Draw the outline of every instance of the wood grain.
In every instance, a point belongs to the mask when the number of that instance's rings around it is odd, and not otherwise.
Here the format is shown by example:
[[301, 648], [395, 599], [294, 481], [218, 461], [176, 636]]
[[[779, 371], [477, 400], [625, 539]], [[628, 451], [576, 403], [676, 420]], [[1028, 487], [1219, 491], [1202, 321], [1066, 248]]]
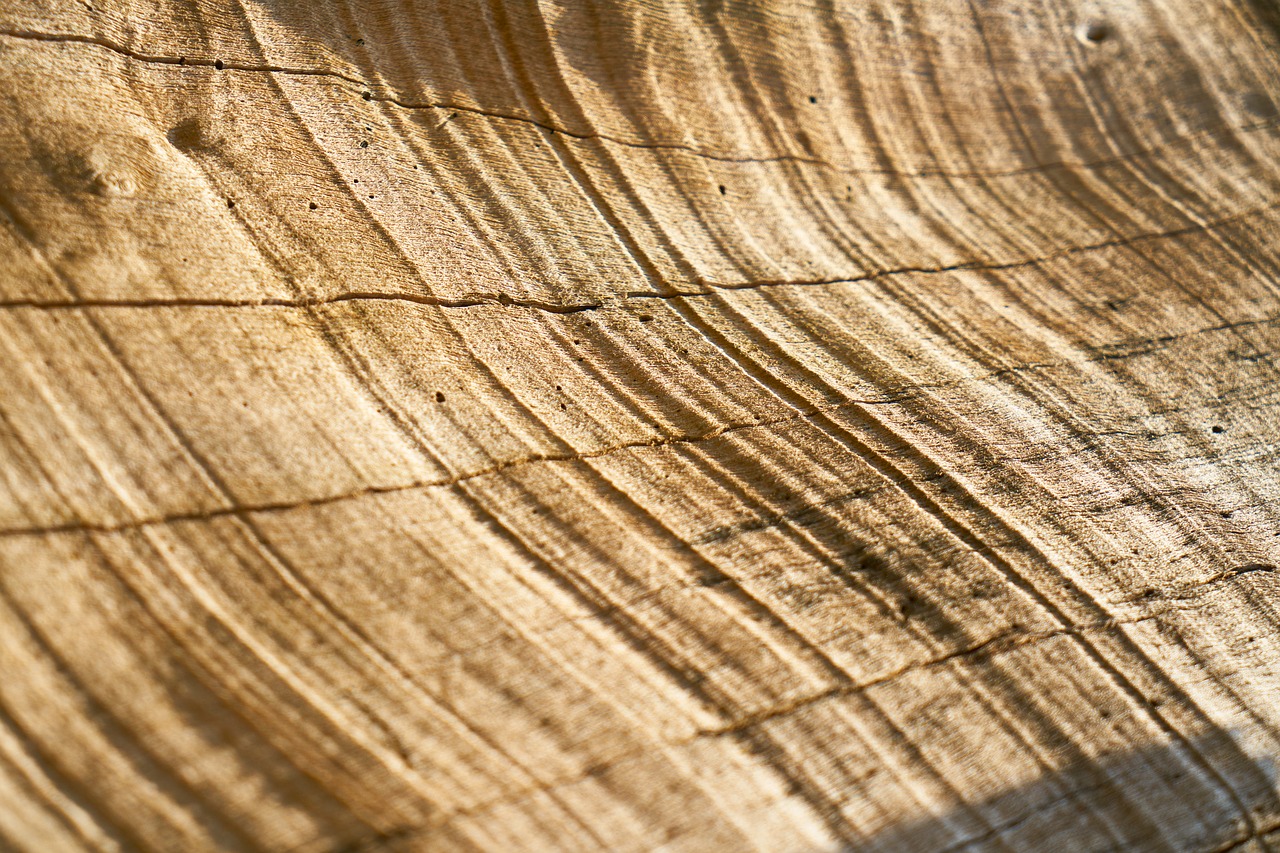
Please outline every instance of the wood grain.
[[666, 2], [174, 0], [0, 1], [0, 684], [0, 848], [22, 850], [1266, 850], [1280, 842], [1280, 370], [1280, 11], [1271, 0], [935, 0]]

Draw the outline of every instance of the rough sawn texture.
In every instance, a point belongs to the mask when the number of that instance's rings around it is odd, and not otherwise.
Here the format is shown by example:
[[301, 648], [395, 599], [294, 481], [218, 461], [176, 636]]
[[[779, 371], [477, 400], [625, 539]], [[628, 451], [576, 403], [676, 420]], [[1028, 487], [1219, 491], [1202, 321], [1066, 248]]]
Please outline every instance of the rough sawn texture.
[[347, 851], [1264, 850], [1280, 841], [1280, 364], [1280, 11], [1272, 0], [757, 0], [750, 2], [155, 0], [1, 0], [0, 42], [0, 849]]

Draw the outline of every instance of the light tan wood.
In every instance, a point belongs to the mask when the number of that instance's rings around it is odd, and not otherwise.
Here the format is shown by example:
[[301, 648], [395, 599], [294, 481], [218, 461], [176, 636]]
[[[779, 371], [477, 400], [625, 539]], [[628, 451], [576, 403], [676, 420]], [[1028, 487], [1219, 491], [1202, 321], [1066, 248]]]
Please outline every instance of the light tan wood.
[[0, 847], [24, 850], [1263, 850], [1280, 843], [1280, 371], [1280, 133], [1280, 12], [1271, 0], [952, 0], [463, 3], [263, 0], [2, 0], [0, 11]]

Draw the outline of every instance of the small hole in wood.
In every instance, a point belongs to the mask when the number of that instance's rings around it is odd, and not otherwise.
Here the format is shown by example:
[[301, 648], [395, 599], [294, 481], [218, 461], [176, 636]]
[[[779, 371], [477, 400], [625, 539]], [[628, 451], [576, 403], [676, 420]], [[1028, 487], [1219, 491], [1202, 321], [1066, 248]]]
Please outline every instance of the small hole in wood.
[[1110, 36], [1111, 32], [1110, 27], [1105, 23], [1098, 21], [1093, 21], [1085, 24], [1082, 32], [1085, 40], [1088, 42], [1096, 44], [1104, 41]]
[[219, 60], [215, 60], [214, 65], [215, 69], [219, 70], [223, 70], [225, 66], [222, 60], [218, 59]]
[[445, 396], [443, 392], [437, 391], [435, 395], [436, 402], [441, 403], [445, 402]]
[[718, 190], [721, 195], [725, 195], [726, 193], [726, 187], [723, 185], [719, 185]]

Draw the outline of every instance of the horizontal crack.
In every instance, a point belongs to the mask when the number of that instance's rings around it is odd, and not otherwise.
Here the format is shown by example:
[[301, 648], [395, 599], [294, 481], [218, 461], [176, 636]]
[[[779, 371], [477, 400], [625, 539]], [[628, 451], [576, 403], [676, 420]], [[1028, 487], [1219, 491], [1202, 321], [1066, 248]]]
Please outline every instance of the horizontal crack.
[[[387, 486], [372, 486], [352, 492], [304, 500], [232, 507], [209, 511], [173, 514], [113, 524], [75, 522], [36, 528], [16, 528], [0, 529], [0, 537], [77, 532], [114, 533], [146, 526], [187, 521], [201, 521], [247, 513], [284, 511], [305, 506], [321, 506], [366, 496], [437, 487], [445, 487], [526, 465], [547, 462], [569, 462], [599, 458], [627, 450], [701, 443], [742, 430], [783, 425], [820, 414], [829, 414], [853, 406], [873, 406], [901, 404], [910, 393], [942, 389], [953, 386], [956, 382], [912, 384], [880, 399], [854, 399], [814, 406], [786, 417], [730, 425], [699, 436], [676, 436], [622, 444], [578, 454], [539, 455], [510, 460], [454, 478]], [[1214, 325], [1150, 339], [1127, 341], [1125, 345], [1133, 347], [1157, 341], [1167, 342], [1197, 335], [1280, 322], [1279, 316]], [[1049, 369], [1074, 364], [1065, 360], [1008, 365], [961, 381], [982, 382], [1020, 372]], [[1096, 355], [1086, 361], [1097, 362], [1114, 360], [1146, 352]], [[1209, 583], [1224, 579], [1228, 572], [1204, 582]]]
[[968, 647], [925, 661], [912, 663], [878, 677], [854, 684], [844, 684], [794, 701], [784, 706], [744, 717], [725, 726], [701, 731], [699, 735], [713, 737], [733, 734], [794, 713], [821, 702], [856, 694], [897, 680], [913, 672], [940, 667], [953, 662], [984, 654], [998, 654], [1022, 646], [1064, 636], [1078, 636], [1085, 631], [1113, 630], [1120, 626], [1136, 624], [1158, 618], [1158, 615], [1149, 615], [1127, 620], [1110, 620], [1088, 625], [1071, 625], [1040, 632], [1028, 632], [1016, 626], [1010, 630]]
[[1160, 595], [1161, 599], [1173, 601], [1181, 601], [1197, 598], [1192, 593], [1204, 587], [1211, 586], [1253, 574], [1280, 574], [1280, 569], [1273, 565], [1258, 563], [1253, 563], [1221, 571], [1205, 579], [1182, 585], [1176, 590], [1170, 593]]
[[629, 450], [698, 444], [716, 439], [742, 430], [780, 426], [852, 406], [880, 401], [849, 400], [837, 404], [800, 410], [786, 417], [729, 425], [698, 436], [680, 436], [625, 443], [587, 452], [559, 454], [540, 454], [509, 460], [454, 477], [395, 485], [368, 487], [351, 492], [295, 501], [234, 506], [198, 512], [181, 513], [137, 519], [114, 524], [102, 524], [80, 521], [37, 528], [14, 528], [0, 529], [0, 537], [70, 533], [115, 533], [152, 526], [191, 521], [203, 521], [235, 516], [286, 511], [307, 506], [323, 506], [371, 495], [387, 494], [422, 489], [451, 487], [475, 479], [534, 464], [585, 461], [604, 457]]
[[[914, 663], [868, 681], [843, 685], [781, 706], [744, 717], [723, 727], [699, 730], [689, 737], [659, 740], [655, 745], [662, 748], [676, 748], [689, 745], [703, 739], [737, 735], [750, 728], [800, 711], [815, 704], [859, 693], [891, 682], [912, 672], [939, 667], [951, 662], [983, 654], [995, 654], [1061, 636], [1074, 636], [1084, 632], [1113, 630], [1124, 625], [1140, 623], [1156, 617], [1143, 617], [1126, 621], [1113, 620], [1091, 625], [1070, 625], [1059, 629], [1039, 632], [1029, 632], [1016, 628], [970, 647], [952, 652], [935, 659]], [[576, 773], [526, 786], [474, 804], [444, 811], [433, 817], [431, 824], [437, 826], [462, 816], [475, 815], [502, 803], [572, 785], [589, 778], [600, 776], [619, 764], [642, 755], [654, 746], [646, 745], [640, 748], [625, 749]]]
[[356, 291], [325, 297], [244, 299], [189, 297], [165, 298], [105, 299], [92, 298], [72, 300], [24, 299], [0, 300], [0, 309], [16, 309], [27, 308], [44, 310], [75, 309], [132, 309], [188, 307], [193, 308], [256, 308], [263, 307], [310, 308], [347, 302], [388, 301], [455, 309], [500, 306], [526, 308], [548, 313], [566, 315], [604, 308], [606, 303], [560, 304], [538, 300], [513, 297], [503, 293], [467, 295], [458, 299], [405, 293]]
[[822, 158], [789, 154], [750, 156], [718, 152], [693, 144], [634, 139], [596, 132], [575, 131], [554, 123], [519, 114], [444, 101], [414, 102], [395, 94], [377, 94], [374, 90], [386, 88], [354, 76], [330, 69], [294, 67], [198, 57], [175, 57], [141, 52], [106, 37], [66, 33], [55, 33], [0, 28], [0, 35], [18, 39], [49, 43], [66, 43], [96, 46], [138, 62], [181, 67], [198, 67], [239, 72], [336, 79], [360, 88], [366, 100], [387, 103], [406, 110], [433, 110], [461, 112], [499, 120], [523, 123], [582, 141], [602, 141], [640, 150], [672, 150], [719, 162], [749, 164], [794, 163], [816, 166], [842, 174], [881, 175], [900, 178], [930, 178], [984, 179], [1033, 174], [1057, 169], [1068, 170], [1095, 169], [1151, 155], [1175, 144], [1219, 132], [1248, 133], [1280, 126], [1280, 118], [1204, 131], [1173, 137], [1158, 144], [1125, 153], [1087, 161], [1059, 160], [998, 169], [951, 170], [938, 168], [910, 169], [842, 166]]
[[212, 59], [197, 57], [175, 57], [138, 52], [120, 43], [104, 37], [70, 33], [52, 33], [29, 30], [19, 30], [0, 28], [0, 36], [17, 39], [49, 43], [64, 43], [89, 45], [102, 48], [139, 62], [184, 67], [200, 67], [256, 73], [269, 73], [293, 76], [325, 77], [343, 80], [358, 86], [365, 86], [362, 80], [332, 70], [242, 63], [231, 60]]
[[1165, 231], [1143, 233], [1065, 249], [1037, 257], [998, 262], [972, 261], [938, 267], [906, 266], [882, 269], [855, 276], [802, 280], [768, 280], [736, 283], [696, 282], [702, 289], [667, 289], [651, 291], [631, 291], [589, 303], [565, 304], [509, 296], [503, 293], [474, 294], [458, 298], [386, 292], [352, 292], [325, 297], [242, 299], [183, 297], [168, 299], [20, 299], [0, 300], [0, 309], [44, 309], [200, 307], [223, 308], [279, 307], [296, 308], [316, 307], [334, 303], [377, 300], [406, 302], [446, 308], [473, 308], [494, 305], [526, 308], [556, 314], [570, 314], [595, 310], [627, 300], [674, 300], [713, 296], [721, 292], [739, 292], [771, 288], [797, 288], [855, 284], [901, 275], [932, 275], [959, 272], [998, 272], [1040, 265], [1076, 255], [1205, 232], [1240, 220], [1270, 212], [1280, 207], [1280, 201], [1213, 220]]

